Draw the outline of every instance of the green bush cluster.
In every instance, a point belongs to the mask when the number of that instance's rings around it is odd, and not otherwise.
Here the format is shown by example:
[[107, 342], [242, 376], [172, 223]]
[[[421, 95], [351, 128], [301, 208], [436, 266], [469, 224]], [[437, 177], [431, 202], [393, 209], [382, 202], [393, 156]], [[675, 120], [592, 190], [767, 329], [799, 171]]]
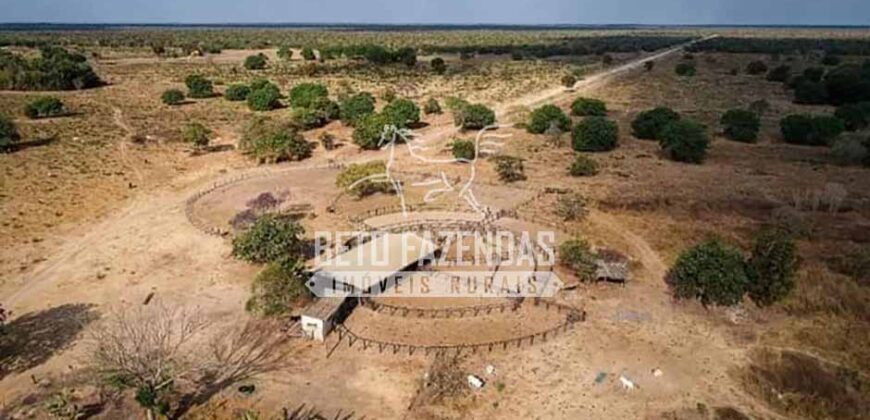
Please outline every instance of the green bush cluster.
[[308, 61], [312, 61], [316, 59], [316, 56], [312, 48], [308, 47], [303, 47], [300, 52], [300, 54], [304, 60]]
[[865, 129], [870, 123], [870, 101], [864, 101], [864, 102], [844, 104], [837, 107], [834, 116], [842, 120], [847, 131], [855, 131]]
[[430, 66], [433, 72], [437, 74], [443, 74], [446, 72], [447, 68], [445, 61], [439, 57], [434, 57], [430, 62]]
[[381, 145], [381, 140], [386, 128], [392, 124], [390, 118], [381, 113], [367, 114], [358, 119], [355, 124], [355, 128], [352, 136], [354, 143], [364, 150], [377, 150]]
[[278, 48], [277, 55], [279, 59], [287, 61], [291, 60], [293, 55], [293, 50], [288, 46], [285, 45]]
[[356, 122], [365, 116], [374, 113], [375, 109], [375, 99], [373, 95], [367, 92], [361, 92], [347, 98], [340, 103], [340, 117], [343, 123], [349, 126], [355, 126]]
[[579, 153], [569, 167], [568, 171], [570, 175], [575, 177], [592, 176], [597, 174], [599, 170], [599, 164], [594, 160]]
[[731, 109], [724, 113], [720, 119], [720, 123], [724, 129], [725, 136], [730, 139], [742, 142], [756, 142], [761, 123], [759, 116], [755, 113], [751, 111], [742, 109]]
[[306, 267], [299, 259], [287, 257], [277, 261], [271, 262], [257, 274], [251, 285], [251, 296], [247, 301], [245, 307], [246, 311], [262, 316], [279, 316], [289, 314], [294, 307], [299, 307], [312, 297], [310, 291], [306, 286], [308, 279]]
[[194, 74], [186, 77], [185, 84], [188, 89], [188, 97], [193, 98], [209, 98], [214, 96], [213, 85], [212, 81], [201, 75]]
[[161, 100], [164, 104], [172, 106], [181, 104], [184, 101], [185, 97], [184, 93], [178, 89], [168, 89], [163, 92], [161, 96]]
[[17, 145], [20, 140], [20, 136], [14, 123], [7, 115], [0, 114], [0, 152], [9, 152]]
[[279, 108], [281, 106], [280, 99], [280, 93], [277, 88], [273, 88], [269, 86], [265, 86], [257, 89], [252, 89], [246, 97], [247, 106], [254, 111], [268, 111]]
[[454, 122], [456, 126], [466, 130], [471, 129], [482, 129], [495, 123], [495, 114], [493, 110], [482, 104], [466, 104], [458, 107], [454, 112]]
[[328, 98], [328, 90], [324, 85], [317, 83], [301, 83], [292, 88], [289, 93], [289, 102], [292, 107], [296, 107], [309, 108], [322, 98]]
[[299, 133], [294, 125], [275, 121], [265, 117], [254, 117], [245, 127], [239, 145], [241, 151], [262, 163], [271, 163], [289, 160], [301, 160], [311, 156], [313, 146]]
[[510, 183], [511, 182], [521, 181], [526, 179], [524, 171], [523, 159], [512, 156], [501, 155], [499, 156], [494, 156], [490, 159], [495, 163], [495, 170], [501, 181]]
[[662, 151], [669, 159], [680, 162], [693, 163], [700, 164], [705, 159], [709, 141], [704, 125], [695, 121], [685, 120], [681, 119], [670, 123], [664, 127], [659, 136], [659, 140]]
[[424, 114], [428, 115], [437, 114], [441, 114], [442, 112], [441, 106], [435, 98], [429, 98], [424, 105], [423, 110]]
[[248, 56], [244, 61], [244, 67], [249, 70], [261, 70], [266, 68], [268, 62], [268, 58], [262, 53], [257, 54]]
[[829, 144], [829, 142], [841, 134], [845, 129], [845, 125], [842, 120], [833, 116], [802, 114], [794, 114], [784, 117], [780, 122], [780, 130], [784, 140], [788, 143], [801, 145], [818, 146], [824, 146]]
[[697, 71], [695, 64], [691, 62], [680, 62], [675, 67], [675, 73], [680, 76], [690, 77], [695, 75]]
[[40, 55], [32, 58], [26, 58], [5, 50], [0, 50], [0, 89], [13, 90], [37, 90], [41, 91], [86, 89], [101, 86], [102, 82], [88, 63], [86, 57], [77, 53], [71, 53], [62, 47], [49, 46], [40, 48]]
[[213, 133], [209, 129], [199, 122], [191, 122], [186, 124], [182, 132], [182, 138], [184, 142], [194, 145], [198, 149], [206, 148], [210, 142], [210, 137]]
[[860, 135], [856, 134], [849, 135], [840, 137], [833, 142], [830, 153], [832, 158], [837, 164], [845, 166], [856, 165], [862, 165], [870, 167], [870, 138], [865, 134]]
[[597, 268], [597, 259], [595, 254], [586, 240], [579, 238], [573, 238], [562, 243], [559, 247], [559, 252], [558, 252], [560, 263], [572, 270], [581, 281], [591, 281], [595, 279]]
[[386, 162], [382, 161], [374, 161], [358, 164], [351, 164], [342, 170], [338, 175], [336, 179], [336, 186], [341, 189], [349, 192], [356, 197], [363, 197], [377, 193], [389, 193], [393, 191], [393, 185], [387, 179], [379, 180], [365, 179], [373, 175], [382, 174], [386, 174]]
[[616, 148], [618, 144], [618, 124], [603, 117], [588, 117], [575, 125], [572, 131], [572, 143], [574, 151], [595, 152], [609, 151]]
[[571, 121], [559, 107], [551, 104], [547, 104], [533, 110], [529, 115], [526, 129], [529, 133], [538, 134], [542, 134], [553, 125], [563, 132], [570, 130], [571, 126]]
[[470, 161], [474, 159], [476, 155], [476, 147], [474, 141], [470, 140], [454, 139], [451, 144], [451, 148], [452, 154], [456, 159], [466, 161]]
[[404, 98], [400, 98], [392, 101], [383, 108], [382, 113], [385, 117], [389, 119], [391, 123], [400, 128], [405, 128], [420, 122], [420, 109], [413, 101]]
[[571, 113], [576, 116], [606, 116], [607, 114], [606, 102], [596, 99], [580, 97], [574, 100], [571, 105]]
[[66, 113], [64, 105], [58, 98], [46, 96], [38, 98], [30, 102], [24, 109], [24, 114], [28, 117], [32, 119], [46, 118], [63, 115]]
[[638, 114], [632, 122], [633, 135], [639, 139], [658, 140], [661, 132], [665, 126], [672, 122], [680, 119], [680, 115], [671, 109], [666, 107], [658, 107], [653, 109], [644, 111]]
[[577, 83], [577, 79], [574, 75], [570, 74], [565, 74], [561, 79], [561, 83], [567, 88], [573, 88], [576, 83]]
[[225, 92], [224, 95], [225, 98], [230, 101], [242, 101], [246, 100], [248, 96], [251, 92], [251, 88], [249, 86], [242, 84], [233, 84], [228, 87]]
[[266, 263], [278, 261], [290, 257], [298, 257], [302, 255], [305, 249], [303, 239], [304, 229], [296, 219], [284, 215], [266, 214], [259, 217], [253, 225], [232, 240], [232, 255], [242, 260], [255, 263]]

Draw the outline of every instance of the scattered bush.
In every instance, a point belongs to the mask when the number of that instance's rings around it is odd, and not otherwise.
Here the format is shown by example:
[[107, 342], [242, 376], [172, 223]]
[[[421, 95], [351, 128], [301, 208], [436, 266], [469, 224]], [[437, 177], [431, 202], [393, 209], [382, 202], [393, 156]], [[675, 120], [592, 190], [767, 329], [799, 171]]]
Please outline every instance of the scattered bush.
[[242, 260], [255, 263], [266, 263], [280, 261], [287, 258], [293, 258], [301, 256], [304, 251], [304, 244], [303, 240], [304, 228], [293, 218], [282, 215], [265, 214], [260, 217], [251, 228], [243, 232], [232, 240], [232, 255]]
[[211, 131], [201, 123], [197, 122], [187, 123], [182, 131], [182, 138], [184, 142], [192, 144], [195, 148], [200, 149], [207, 147], [210, 141]]
[[281, 104], [279, 100], [280, 94], [277, 90], [267, 86], [252, 91], [247, 95], [246, 99], [249, 109], [256, 111], [268, 111], [279, 108]]
[[278, 49], [277, 54], [277, 55], [281, 60], [290, 61], [292, 58], [293, 54], [293, 50], [288, 46], [282, 46]]
[[451, 150], [454, 157], [459, 160], [467, 161], [471, 161], [475, 159], [476, 153], [476, 147], [474, 141], [470, 140], [455, 139], [451, 144]]
[[652, 71], [655, 65], [655, 62], [651, 60], [649, 61], [644, 62], [644, 67], [645, 71], [649, 72]]
[[593, 152], [609, 151], [616, 148], [618, 144], [618, 126], [615, 122], [608, 120], [603, 117], [588, 117], [575, 125], [572, 131], [572, 143], [574, 151]]
[[746, 69], [746, 73], [752, 75], [757, 75], [765, 73], [769, 70], [767, 66], [763, 61], [752, 61], [747, 65]]
[[470, 103], [458, 97], [452, 96], [445, 99], [445, 105], [448, 110], [455, 113], [465, 107], [471, 105]]
[[302, 56], [304, 60], [309, 61], [315, 60], [316, 58], [314, 51], [309, 47], [303, 47], [301, 51], [301, 56]]
[[350, 126], [354, 126], [359, 119], [367, 115], [374, 113], [375, 107], [375, 99], [369, 92], [361, 92], [349, 97], [340, 103], [340, 117], [343, 123]]
[[360, 198], [379, 192], [384, 193], [389, 193], [393, 191], [393, 184], [386, 179], [379, 180], [365, 179], [369, 177], [380, 174], [386, 174], [386, 163], [383, 161], [374, 161], [358, 164], [351, 164], [341, 171], [336, 178], [336, 187], [349, 191], [353, 195]]
[[834, 114], [837, 118], [843, 120], [846, 131], [854, 131], [866, 128], [870, 122], [870, 102], [860, 102], [841, 105], [836, 110]]
[[739, 250], [725, 244], [718, 239], [712, 239], [683, 251], [669, 271], [666, 279], [675, 297], [679, 299], [688, 299], [697, 298], [705, 305], [715, 304], [728, 306], [740, 303], [746, 291], [748, 281], [745, 262]]
[[827, 145], [829, 141], [836, 137], [845, 129], [845, 125], [840, 119], [830, 116], [816, 116], [805, 114], [794, 114], [784, 117], [780, 122], [780, 129], [784, 139], [788, 143], [801, 145], [822, 146]]
[[825, 69], [818, 67], [812, 67], [804, 69], [803, 74], [804, 79], [813, 82], [820, 82], [825, 74]]
[[241, 84], [233, 84], [227, 88], [224, 94], [225, 98], [230, 101], [241, 101], [246, 100], [251, 91], [251, 87]]
[[802, 81], [797, 84], [794, 91], [795, 97], [795, 103], [802, 104], [824, 104], [828, 102], [829, 98], [827, 89], [824, 84], [817, 82]]
[[213, 87], [213, 82], [200, 75], [190, 75], [185, 80], [185, 84], [188, 89], [188, 96], [192, 98], [209, 98], [214, 96]]
[[311, 297], [310, 290], [305, 286], [308, 280], [305, 265], [297, 259], [285, 258], [281, 260], [269, 263], [254, 279], [251, 286], [251, 296], [246, 303], [245, 307], [246, 311], [262, 316], [276, 316], [289, 314], [294, 306], [298, 306]]
[[680, 115], [671, 109], [666, 107], [658, 107], [653, 109], [641, 112], [635, 118], [632, 123], [632, 127], [634, 136], [640, 139], [658, 140], [661, 132], [665, 126], [672, 122], [680, 119]]
[[328, 121], [325, 115], [317, 110], [312, 108], [293, 108], [290, 119], [294, 125], [304, 130], [321, 127], [325, 125]]
[[783, 231], [775, 228], [767, 228], [761, 230], [755, 237], [751, 256], [747, 262], [748, 292], [753, 301], [760, 306], [768, 306], [784, 298], [795, 286], [794, 278], [798, 267], [798, 259], [796, 246], [793, 238]]
[[763, 99], [752, 101], [748, 107], [749, 111], [750, 111], [760, 116], [765, 114], [770, 108], [769, 102]]
[[690, 62], [680, 62], [675, 67], [675, 73], [680, 76], [686, 76], [688, 77], [696, 75], [696, 67], [694, 63]]
[[538, 134], [542, 134], [550, 127], [551, 123], [555, 123], [556, 127], [562, 131], [568, 131], [571, 126], [571, 121], [560, 108], [551, 104], [540, 106], [529, 114], [528, 122], [526, 128], [529, 133]]
[[430, 62], [430, 66], [433, 72], [437, 74], [445, 74], [447, 67], [445, 61], [439, 57], [435, 57]]
[[442, 112], [441, 106], [435, 98], [429, 98], [424, 105], [423, 110], [424, 114], [428, 115], [435, 114], [441, 114]]
[[752, 111], [740, 109], [731, 109], [721, 116], [720, 122], [724, 129], [725, 136], [730, 139], [743, 142], [755, 142], [760, 128], [760, 118]]
[[66, 111], [62, 102], [57, 97], [40, 97], [30, 102], [25, 108], [24, 112], [26, 116], [32, 119], [45, 118], [63, 115]]
[[39, 56], [31, 58], [26, 58], [4, 50], [0, 50], [0, 89], [17, 90], [38, 90], [47, 91], [85, 89], [100, 86], [102, 82], [87, 62], [86, 57], [80, 54], [72, 53], [61, 47], [50, 46], [41, 48]]
[[264, 89], [269, 89], [274, 91], [280, 97], [280, 90], [278, 86], [268, 80], [263, 78], [258, 78], [260, 79], [256, 79], [250, 83], [250, 90], [253, 91]]
[[397, 96], [395, 91], [392, 87], [387, 87], [381, 92], [380, 97], [381, 100], [387, 103], [389, 103], [395, 100]]
[[277, 122], [263, 117], [256, 117], [247, 124], [243, 131], [239, 146], [242, 152], [253, 157], [262, 163], [270, 163], [289, 160], [300, 160], [310, 157], [313, 147], [297, 130], [295, 126], [289, 124]]
[[9, 152], [17, 145], [20, 139], [20, 136], [12, 120], [7, 116], [0, 114], [0, 152]]
[[835, 105], [865, 101], [870, 101], [870, 66], [862, 66], [846, 64], [838, 67], [832, 70], [825, 75], [823, 82], [827, 91], [828, 97], [828, 103]]
[[825, 65], [826, 66], [835, 66], [840, 64], [841, 63], [841, 59], [837, 56], [830, 54], [826, 54], [821, 60], [821, 64]]
[[455, 125], [464, 129], [482, 129], [495, 123], [495, 115], [494, 111], [482, 104], [469, 104], [454, 111], [454, 121]]
[[581, 98], [583, 97], [575, 99], [571, 105], [571, 113], [576, 116], [606, 116], [607, 114], [606, 104], [601, 100], [589, 98]]
[[413, 101], [403, 98], [392, 101], [383, 108], [382, 113], [386, 117], [395, 125], [400, 128], [405, 128], [420, 122], [420, 109]]
[[567, 88], [573, 88], [577, 81], [577, 78], [573, 75], [569, 74], [565, 74], [561, 79], [561, 83]]
[[334, 150], [337, 146], [335, 142], [335, 136], [328, 132], [323, 131], [320, 136], [319, 139], [322, 146], [325, 150]]
[[184, 101], [185, 97], [184, 93], [180, 90], [176, 89], [168, 89], [162, 93], [161, 98], [162, 102], [167, 105], [176, 105], [180, 104]]
[[583, 155], [578, 154], [570, 166], [568, 171], [570, 175], [575, 177], [592, 176], [598, 174], [598, 163], [594, 160]]
[[769, 71], [766, 77], [766, 80], [776, 82], [785, 82], [789, 79], [791, 74], [791, 70], [790, 66], [786, 65], [781, 65], [776, 67]]
[[381, 145], [380, 143], [386, 127], [392, 124], [390, 118], [380, 113], [366, 114], [356, 122], [354, 131], [352, 136], [354, 143], [364, 150], [377, 150]]
[[495, 163], [495, 169], [501, 181], [506, 182], [512, 182], [525, 180], [526, 178], [524, 171], [523, 159], [511, 156], [495, 156], [490, 159]]
[[292, 88], [289, 93], [289, 101], [291, 106], [296, 107], [308, 108], [321, 98], [328, 98], [328, 90], [324, 85], [317, 83], [301, 83]]
[[845, 166], [860, 165], [870, 166], [870, 138], [852, 134], [853, 135], [844, 136], [835, 140], [832, 145], [831, 152], [831, 157], [837, 164]]
[[685, 120], [679, 120], [669, 123], [662, 131], [660, 137], [660, 145], [666, 157], [674, 161], [699, 164], [703, 162], [709, 144], [709, 140], [704, 125], [695, 121]]
[[251, 55], [246, 58], [244, 62], [244, 67], [249, 70], [261, 70], [266, 68], [268, 59], [264, 54], [260, 53], [255, 55]]
[[561, 195], [557, 199], [555, 214], [560, 217], [565, 221], [582, 221], [588, 214], [588, 199], [579, 193], [575, 192]]
[[561, 264], [571, 269], [578, 278], [582, 281], [591, 281], [595, 279], [597, 268], [596, 258], [587, 241], [579, 238], [575, 238], [567, 241], [560, 245], [559, 250], [559, 256]]

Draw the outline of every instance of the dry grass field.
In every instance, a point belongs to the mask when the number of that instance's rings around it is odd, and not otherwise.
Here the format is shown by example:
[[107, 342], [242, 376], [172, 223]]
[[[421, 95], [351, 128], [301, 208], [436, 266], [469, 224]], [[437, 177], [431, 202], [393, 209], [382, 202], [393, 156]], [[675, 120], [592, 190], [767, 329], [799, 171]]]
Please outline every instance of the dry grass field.
[[[355, 228], [353, 217], [400, 203], [394, 194], [351, 197], [335, 185], [338, 165], [387, 159], [387, 150], [364, 150], [353, 144], [353, 128], [337, 120], [301, 134], [316, 145], [309, 159], [262, 165], [238, 151], [244, 125], [258, 114], [286, 121], [292, 111], [286, 107], [258, 113], [221, 96], [229, 85], [267, 78], [285, 94], [298, 83], [325, 84], [334, 100], [343, 92], [371, 91], [380, 110], [388, 91], [422, 105], [431, 97], [440, 102], [445, 114], [424, 115], [415, 132], [431, 157], [451, 159], [451, 141], [474, 136], [455, 127], [444, 100], [455, 96], [494, 108], [499, 120], [500, 154], [523, 157], [525, 180], [503, 183], [489, 158], [476, 163], [474, 194], [485, 205], [515, 213], [498, 221], [500, 227], [517, 231], [556, 230], [558, 242], [577, 235], [598, 247], [619, 251], [630, 259], [630, 279], [625, 285], [579, 282], [572, 271], [558, 266], [557, 273], [572, 286], [552, 300], [586, 311], [586, 320], [543, 341], [455, 356], [350, 347], [333, 334], [324, 344], [289, 338], [272, 348], [281, 358], [241, 379], [210, 388], [178, 415], [195, 419], [274, 418], [284, 409], [311, 408], [327, 418], [428, 418], [860, 419], [870, 410], [870, 283], [844, 272], [848, 256], [870, 245], [870, 168], [836, 165], [829, 148], [787, 145], [780, 134], [779, 119], [791, 113], [833, 113], [833, 105], [796, 105], [785, 85], [743, 72], [749, 62], [786, 63], [797, 71], [818, 65], [819, 56], [696, 52], [688, 59], [680, 50], [657, 60], [649, 72], [640, 65], [599, 79], [592, 76], [645, 57], [648, 52], [612, 52], [609, 66], [596, 54], [514, 60], [505, 55], [426, 51], [452, 46], [550, 44], [564, 39], [607, 36], [687, 36], [716, 34], [724, 37], [868, 39], [867, 30], [708, 28], [623, 31], [314, 31], [246, 30], [62, 32], [51, 41], [93, 53], [88, 60], [107, 85], [93, 89], [49, 93], [63, 100], [70, 115], [31, 121], [21, 110], [42, 92], [0, 91], [0, 114], [11, 115], [24, 140], [18, 150], [0, 156], [0, 303], [10, 314], [0, 341], [0, 418], [56, 418], [58, 401], [92, 411], [93, 418], [117, 419], [144, 416], [131, 393], [99, 380], [88, 362], [95, 327], [121, 309], [142, 307], [152, 300], [197, 309], [210, 321], [195, 356], [207, 357], [213, 341], [234, 336], [239, 325], [259, 321], [244, 308], [260, 266], [233, 258], [232, 235], [206, 234], [203, 225], [232, 233], [231, 219], [265, 191], [312, 209], [299, 221], [307, 232]], [[664, 277], [684, 249], [716, 235], [748, 254], [755, 231], [783, 214], [793, 215], [807, 231], [796, 241], [800, 262], [794, 291], [770, 307], [758, 307], [749, 299], [729, 308], [673, 299]], [[344, 323], [351, 331], [374, 340], [420, 346], [475, 344], [530, 335], [565, 321], [563, 314], [526, 303], [515, 311], [466, 318], [420, 319], [357, 308]], [[569, 132], [556, 144], [549, 134], [528, 134], [523, 116], [539, 104], [552, 103], [565, 110], [578, 96], [602, 99], [619, 128], [618, 149], [584, 154], [599, 163], [597, 176], [570, 177], [567, 169], [575, 159]], [[664, 158], [657, 142], [633, 137], [630, 123], [639, 112], [663, 105], [704, 124], [712, 141], [703, 165], [684, 164]], [[303, 61], [298, 46], [373, 44], [422, 47], [417, 65], [376, 65], [353, 59]], [[761, 100], [768, 102], [756, 144], [727, 140], [718, 121], [725, 111]], [[395, 162], [407, 185], [442, 171], [457, 179], [468, 175], [465, 165], [416, 162], [401, 145]], [[169, 106], [160, 101], [165, 89], [183, 88], [190, 73], [213, 79], [218, 96]], [[218, 55], [155, 57], [146, 40], [182, 44], [194, 37], [225, 46]], [[559, 191], [577, 192], [589, 200], [589, 214], [581, 221], [566, 221], [557, 214]], [[214, 133], [206, 153], [182, 141], [182, 128], [199, 121]], [[832, 188], [846, 190], [842, 205], [832, 211], [799, 204], [801, 197], [821, 195]], [[477, 304], [481, 300], [428, 302], [399, 297], [382, 299], [389, 304], [436, 308]], [[270, 58], [266, 70], [245, 70], [244, 57], [261, 52]], [[285, 338], [289, 315], [258, 329]], [[675, 75], [674, 66], [691, 59], [698, 71], [692, 78]], [[443, 57], [449, 70], [438, 76], [429, 69], [430, 58]], [[2, 39], [46, 39], [53, 34], [15, 32]], [[339, 147], [328, 151], [317, 141], [324, 132], [334, 135]], [[467, 374], [482, 376], [488, 383], [480, 390], [467, 387]], [[293, 60], [278, 60], [276, 46], [293, 45]], [[576, 88], [566, 89], [560, 80], [568, 73], [581, 76]], [[425, 193], [409, 186], [406, 200], [419, 205]], [[190, 197], [217, 184], [222, 186], [192, 202]], [[624, 390], [619, 377], [630, 378], [637, 387]], [[36, 51], [26, 47], [3, 47], [24, 55]], [[846, 62], [860, 63], [870, 57], [844, 56]], [[254, 384], [254, 392], [239, 392], [239, 386]], [[370, 219], [383, 224], [392, 215]]]

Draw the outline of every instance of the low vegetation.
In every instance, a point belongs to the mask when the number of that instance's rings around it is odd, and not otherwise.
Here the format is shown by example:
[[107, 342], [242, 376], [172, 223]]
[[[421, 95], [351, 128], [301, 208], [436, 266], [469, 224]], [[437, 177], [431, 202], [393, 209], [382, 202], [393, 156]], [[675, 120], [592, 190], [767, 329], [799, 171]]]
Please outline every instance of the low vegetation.
[[186, 124], [182, 132], [182, 138], [184, 142], [191, 144], [197, 149], [201, 150], [205, 148], [209, 145], [212, 132], [200, 122], [191, 122]]
[[292, 107], [296, 107], [309, 108], [322, 98], [328, 98], [328, 90], [324, 85], [317, 83], [300, 83], [289, 90], [289, 102]]
[[181, 104], [185, 99], [185, 95], [181, 90], [177, 89], [168, 89], [161, 94], [161, 100], [164, 104], [172, 106]]
[[381, 147], [381, 141], [387, 133], [384, 131], [389, 128], [392, 123], [389, 117], [381, 113], [373, 113], [365, 115], [356, 121], [352, 137], [354, 143], [362, 149], [367, 150], [376, 150]]
[[242, 84], [234, 84], [229, 86], [226, 90], [224, 94], [224, 98], [230, 101], [245, 101], [251, 92], [251, 88], [249, 86]]
[[25, 108], [24, 112], [27, 117], [32, 119], [36, 119], [54, 117], [64, 115], [66, 112], [64, 105], [57, 97], [40, 97], [30, 102]]
[[266, 68], [268, 62], [268, 58], [264, 54], [260, 53], [258, 54], [247, 56], [244, 62], [244, 67], [249, 70], [261, 70]]
[[568, 168], [568, 172], [571, 176], [576, 177], [594, 176], [599, 172], [598, 163], [594, 160], [581, 154], [576, 155], [574, 160]]
[[311, 294], [306, 285], [308, 278], [305, 265], [298, 259], [286, 257], [269, 263], [255, 277], [251, 285], [251, 297], [246, 301], [245, 309], [249, 312], [262, 316], [276, 316], [288, 314], [293, 308], [298, 307], [303, 303], [311, 298]]
[[453, 111], [455, 125], [465, 130], [476, 129], [482, 129], [495, 123], [495, 114], [493, 110], [481, 104], [467, 104], [463, 104]]
[[191, 98], [209, 98], [214, 96], [213, 86], [213, 82], [201, 75], [194, 74], [189, 76], [185, 80], [185, 84], [188, 90], [187, 96]]
[[476, 156], [476, 147], [474, 141], [470, 140], [454, 139], [451, 145], [451, 151], [453, 156], [457, 159], [463, 161], [469, 161], [473, 160]]
[[336, 179], [336, 186], [346, 191], [359, 198], [371, 195], [377, 193], [389, 193], [393, 191], [393, 186], [387, 179], [373, 179], [374, 176], [381, 174], [386, 174], [386, 162], [382, 161], [373, 161], [359, 164], [351, 164], [340, 172]]
[[661, 148], [665, 156], [672, 160], [680, 162], [700, 164], [704, 161], [709, 143], [709, 138], [706, 132], [706, 127], [702, 124], [694, 121], [680, 120], [674, 121], [665, 126], [659, 135], [659, 140]]
[[720, 122], [724, 129], [724, 133], [726, 137], [732, 140], [751, 143], [756, 141], [761, 124], [759, 116], [755, 113], [751, 111], [742, 109], [731, 109], [722, 115]]
[[7, 116], [0, 114], [0, 152], [8, 152], [13, 150], [20, 140], [20, 135], [13, 121]]
[[573, 101], [571, 105], [571, 114], [577, 116], [607, 116], [607, 110], [605, 102], [597, 99], [587, 98], [580, 97]]
[[794, 114], [784, 117], [780, 122], [780, 130], [784, 140], [788, 143], [800, 145], [817, 146], [827, 146], [831, 141], [842, 133], [845, 129], [845, 125], [843, 121], [833, 116], [821, 115], [799, 114]]
[[680, 119], [680, 115], [671, 109], [666, 107], [658, 107], [656, 108], [639, 113], [632, 122], [633, 135], [639, 139], [654, 140], [658, 140], [663, 129], [670, 123]]
[[560, 245], [558, 252], [559, 259], [561, 264], [571, 269], [578, 278], [582, 281], [593, 281], [595, 276], [597, 267], [595, 254], [586, 240], [579, 238], [575, 238], [566, 241]]
[[495, 170], [500, 180], [507, 183], [521, 181], [527, 179], [524, 170], [523, 159], [515, 156], [500, 155], [498, 156], [494, 156], [490, 159], [495, 165]]
[[373, 95], [367, 92], [360, 92], [340, 102], [340, 117], [343, 123], [350, 126], [355, 126], [358, 121], [367, 115], [374, 113], [375, 109], [375, 99]]
[[749, 281], [746, 274], [746, 264], [739, 250], [716, 239], [711, 239], [683, 251], [669, 271], [666, 279], [675, 297], [679, 299], [699, 299], [703, 305], [722, 305], [727, 306], [734, 305], [740, 302], [746, 292], [747, 286]]
[[305, 139], [294, 125], [277, 121], [264, 117], [255, 117], [243, 128], [242, 137], [239, 143], [239, 149], [244, 153], [252, 157], [261, 163], [272, 163], [289, 160], [301, 160], [311, 156], [313, 146]]
[[405, 128], [420, 122], [420, 109], [413, 101], [404, 98], [400, 98], [391, 102], [384, 107], [382, 112], [387, 119], [395, 126], [401, 128]]
[[600, 152], [614, 150], [618, 144], [618, 124], [603, 117], [588, 117], [575, 125], [572, 131], [572, 143], [574, 151], [589, 152]]
[[303, 239], [304, 229], [295, 218], [282, 215], [264, 214], [257, 219], [254, 225], [234, 238], [232, 242], [232, 255], [239, 259], [254, 263], [268, 263], [301, 256], [304, 251], [304, 243]]
[[53, 46], [47, 46], [40, 49], [38, 56], [29, 58], [14, 54], [5, 50], [0, 50], [0, 89], [38, 91], [87, 89], [99, 86], [103, 83], [88, 63], [86, 57], [77, 53], [70, 53], [64, 48]]
[[571, 193], [562, 194], [557, 198], [555, 213], [565, 221], [581, 221], [585, 219], [589, 212], [589, 202], [588, 198], [581, 194], [576, 192], [569, 192]]
[[548, 104], [540, 107], [532, 111], [529, 115], [528, 121], [526, 125], [526, 129], [529, 133], [538, 134], [542, 134], [553, 125], [563, 132], [569, 131], [571, 125], [571, 121], [560, 108], [552, 104]]

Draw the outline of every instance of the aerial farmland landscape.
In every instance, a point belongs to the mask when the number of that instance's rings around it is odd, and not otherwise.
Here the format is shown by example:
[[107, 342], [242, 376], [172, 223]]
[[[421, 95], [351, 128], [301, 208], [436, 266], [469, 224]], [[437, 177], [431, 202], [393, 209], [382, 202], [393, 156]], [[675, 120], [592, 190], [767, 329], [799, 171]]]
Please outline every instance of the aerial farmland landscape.
[[870, 5], [854, 1], [673, 1], [325, 1], [321, 4], [277, 1], [10, 0], [0, 10], [0, 419], [650, 419], [695, 420], [786, 419], [867, 419], [870, 405]]

